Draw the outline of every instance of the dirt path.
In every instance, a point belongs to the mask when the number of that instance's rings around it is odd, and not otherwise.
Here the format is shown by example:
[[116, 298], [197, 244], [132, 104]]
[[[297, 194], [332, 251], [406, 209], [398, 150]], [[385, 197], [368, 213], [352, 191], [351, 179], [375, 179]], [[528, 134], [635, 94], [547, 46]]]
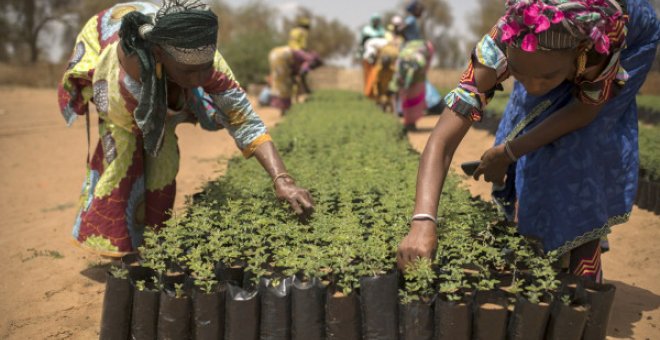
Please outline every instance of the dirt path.
[[[57, 109], [55, 91], [18, 88], [0, 88], [0, 189], [0, 252], [5, 260], [0, 269], [0, 339], [96, 339], [98, 333], [104, 287], [105, 260], [88, 254], [72, 246], [70, 233], [84, 171], [86, 147], [84, 121], [76, 122], [72, 128], [65, 127]], [[656, 325], [660, 317], [660, 250], [654, 243], [660, 224], [660, 217], [636, 209], [630, 222], [617, 228], [611, 238], [613, 250], [604, 256], [606, 277], [617, 285], [618, 291], [610, 334], [616, 338], [659, 339], [660, 335]], [[181, 153], [181, 169], [177, 178], [178, 186], [177, 206], [181, 206], [185, 196], [193, 193], [210, 178], [216, 177], [224, 168], [224, 164], [215, 162], [219, 158], [229, 158], [237, 151], [227, 132], [211, 133], [189, 125], [178, 127]], [[493, 140], [485, 131], [472, 130], [457, 153], [455, 163], [478, 158]], [[257, 110], [270, 127], [278, 120], [274, 109]], [[428, 132], [410, 134], [412, 144], [420, 150], [428, 137]], [[470, 190], [487, 198], [488, 187], [469, 180]], [[421, 126], [430, 129], [436, 118], [430, 117], [423, 120]]]

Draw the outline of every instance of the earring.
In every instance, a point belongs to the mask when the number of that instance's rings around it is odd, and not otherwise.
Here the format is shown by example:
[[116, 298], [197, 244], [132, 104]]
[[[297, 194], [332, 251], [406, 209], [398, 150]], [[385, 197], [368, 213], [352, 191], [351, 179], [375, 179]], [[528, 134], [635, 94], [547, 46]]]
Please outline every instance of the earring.
[[578, 56], [577, 61], [577, 65], [576, 78], [579, 78], [584, 73], [586, 69], [587, 57], [587, 51], [585, 50]]
[[162, 77], [162, 63], [158, 62], [156, 65], [155, 70], [157, 79], [161, 79]]

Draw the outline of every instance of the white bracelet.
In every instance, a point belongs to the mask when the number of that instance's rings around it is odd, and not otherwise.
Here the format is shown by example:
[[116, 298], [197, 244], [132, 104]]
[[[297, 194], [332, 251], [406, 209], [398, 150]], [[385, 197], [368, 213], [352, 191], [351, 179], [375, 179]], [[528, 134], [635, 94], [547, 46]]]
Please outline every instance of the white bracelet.
[[511, 161], [516, 162], [518, 159], [514, 154], [511, 149], [510, 145], [510, 141], [506, 141], [504, 147], [505, 145], [505, 150], [508, 156], [511, 160]]
[[437, 225], [437, 221], [436, 217], [430, 214], [420, 213], [421, 214], [417, 214], [413, 215], [412, 220], [429, 220], [433, 222], [433, 223]]

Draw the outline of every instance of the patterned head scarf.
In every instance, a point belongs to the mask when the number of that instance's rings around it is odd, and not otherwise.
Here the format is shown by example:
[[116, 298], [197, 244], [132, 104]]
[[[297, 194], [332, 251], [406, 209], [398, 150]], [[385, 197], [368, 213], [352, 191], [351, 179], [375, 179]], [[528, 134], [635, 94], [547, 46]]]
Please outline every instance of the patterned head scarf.
[[128, 55], [137, 54], [140, 63], [142, 90], [138, 105], [134, 113], [135, 120], [143, 135], [145, 149], [149, 154], [156, 156], [162, 144], [167, 108], [166, 79], [164, 75], [159, 78], [156, 73], [155, 59], [151, 52], [151, 48], [154, 44], [159, 46], [174, 58], [177, 62], [190, 65], [204, 64], [213, 61], [216, 45], [218, 25], [217, 17], [203, 4], [195, 0], [165, 0], [154, 18], [137, 11], [129, 13], [123, 17], [119, 34], [121, 38], [121, 45]]
[[621, 5], [615, 0], [506, 0], [506, 13], [502, 20], [502, 42], [519, 47], [525, 51], [532, 52], [539, 50], [573, 49], [578, 47], [580, 43], [587, 41], [592, 43], [595, 50], [599, 53], [605, 55], [610, 54], [610, 39], [608, 35], [617, 29], [618, 25], [625, 24], [625, 17]]

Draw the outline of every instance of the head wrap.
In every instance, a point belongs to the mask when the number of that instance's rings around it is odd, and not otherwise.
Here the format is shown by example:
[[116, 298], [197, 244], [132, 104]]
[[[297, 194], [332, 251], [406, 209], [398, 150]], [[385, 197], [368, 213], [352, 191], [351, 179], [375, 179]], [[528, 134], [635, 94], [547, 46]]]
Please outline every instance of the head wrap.
[[309, 28], [311, 26], [311, 22], [309, 18], [305, 16], [301, 17], [300, 16], [297, 20], [297, 25], [301, 27]]
[[418, 7], [422, 6], [422, 4], [417, 0], [412, 0], [406, 7], [406, 11], [411, 14], [414, 14], [416, 10], [417, 12]]
[[614, 0], [506, 0], [506, 13], [502, 20], [501, 28], [502, 32], [501, 41], [515, 46], [529, 52], [540, 50], [573, 49], [578, 47], [580, 43], [587, 41], [593, 43], [593, 47], [598, 53], [606, 55], [610, 53], [610, 39], [608, 35], [616, 30], [626, 19], [621, 5]]
[[396, 27], [398, 27], [402, 25], [403, 23], [403, 19], [402, 17], [398, 15], [394, 15], [391, 19], [390, 24]]
[[217, 17], [202, 4], [194, 0], [165, 0], [161, 8], [154, 17], [136, 11], [126, 14], [122, 19], [122, 23], [119, 33], [121, 40], [121, 46], [128, 55], [137, 54], [141, 69], [140, 79], [142, 84], [141, 96], [134, 114], [135, 120], [143, 135], [144, 148], [151, 156], [156, 156], [162, 144], [167, 109], [166, 76], [158, 78], [156, 74], [155, 59], [151, 51], [152, 45], [158, 45], [180, 63], [194, 65], [212, 62], [216, 48], [216, 44], [218, 24]]

